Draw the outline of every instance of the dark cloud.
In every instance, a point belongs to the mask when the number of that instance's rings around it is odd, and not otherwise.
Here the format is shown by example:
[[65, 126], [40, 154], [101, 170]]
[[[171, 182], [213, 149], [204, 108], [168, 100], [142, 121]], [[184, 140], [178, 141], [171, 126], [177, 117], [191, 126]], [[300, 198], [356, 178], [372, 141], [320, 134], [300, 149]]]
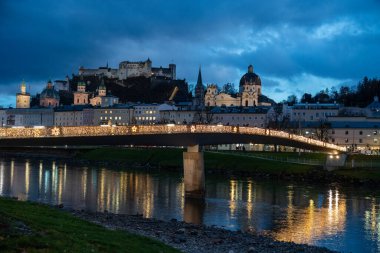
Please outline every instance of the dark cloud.
[[277, 87], [274, 91], [278, 93], [282, 93], [286, 91], [283, 90], [278, 88]]
[[275, 87], [282, 91], [284, 98], [293, 91], [285, 89], [290, 81], [299, 80], [293, 84], [295, 90], [302, 85], [300, 76], [309, 75], [322, 80], [336, 80], [338, 84], [347, 80], [358, 80], [364, 76], [379, 77], [378, 68], [380, 61], [380, 30], [379, 1], [334, 1], [267, 1], [259, 2], [248, 0], [231, 1], [225, 0], [201, 1], [152, 0], [130, 1], [115, 0], [111, 1], [92, 0], [82, 1], [65, 1], [31, 0], [19, 1], [5, 0], [0, 2], [0, 53], [2, 61], [0, 91], [11, 95], [17, 89], [15, 85], [24, 79], [38, 87], [45, 85], [39, 83], [50, 78], [62, 78], [67, 74], [76, 73], [79, 66], [97, 67], [107, 62], [116, 67], [121, 60], [144, 60], [150, 56], [154, 65], [166, 65], [172, 62], [177, 64], [178, 76], [192, 82], [196, 80], [198, 65], [202, 65], [205, 82], [216, 82], [220, 84], [230, 82], [237, 83], [249, 64], [254, 64], [256, 72], [262, 76], [264, 90], [276, 92]]

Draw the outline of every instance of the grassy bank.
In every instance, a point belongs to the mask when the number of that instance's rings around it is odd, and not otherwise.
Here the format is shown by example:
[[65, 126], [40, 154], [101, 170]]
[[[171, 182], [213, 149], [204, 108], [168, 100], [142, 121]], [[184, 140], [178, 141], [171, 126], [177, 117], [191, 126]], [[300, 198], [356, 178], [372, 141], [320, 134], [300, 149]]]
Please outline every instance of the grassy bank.
[[100, 226], [78, 219], [67, 213], [47, 206], [34, 203], [25, 202], [21, 202], [9, 199], [0, 198], [0, 251], [3, 252], [178, 252], [178, 251], [159, 242], [143, 237], [134, 235], [121, 231], [116, 231], [108, 230]]
[[[325, 161], [327, 154], [321, 153], [297, 153], [281, 152], [277, 153], [271, 152], [228, 152], [224, 153], [204, 152], [205, 167], [206, 171], [218, 171], [236, 173], [253, 174], [268, 174], [273, 176], [282, 175], [290, 175], [316, 174], [329, 180], [329, 176], [333, 180], [338, 179], [364, 181], [365, 180], [380, 181], [380, 168], [361, 168], [349, 169], [351, 168], [342, 169], [331, 172], [325, 172], [322, 166], [317, 166], [291, 163], [279, 161], [274, 161], [258, 158], [254, 156], [283, 159], [286, 158], [295, 158]], [[78, 158], [94, 161], [113, 161], [124, 162], [129, 165], [148, 165], [164, 168], [176, 168], [180, 171], [183, 165], [182, 154], [184, 150], [180, 149], [154, 148], [141, 149], [127, 148], [102, 148], [98, 149], [90, 150], [85, 151], [78, 155]], [[359, 162], [371, 159], [380, 161], [379, 157], [360, 155], [356, 155], [352, 157]], [[348, 161], [353, 158], [349, 156]]]
[[[156, 166], [164, 168], [182, 168], [183, 164], [183, 150], [181, 149], [156, 148], [142, 149], [116, 148], [101, 148], [82, 152], [77, 158], [95, 161], [121, 161], [132, 165], [135, 164]], [[276, 161], [265, 160], [253, 157], [245, 156], [244, 154], [226, 153], [222, 153], [204, 152], [205, 170], [224, 170], [245, 172], [277, 174], [284, 173], [306, 173], [316, 168], [316, 166], [303, 165], [299, 164], [283, 163]]]

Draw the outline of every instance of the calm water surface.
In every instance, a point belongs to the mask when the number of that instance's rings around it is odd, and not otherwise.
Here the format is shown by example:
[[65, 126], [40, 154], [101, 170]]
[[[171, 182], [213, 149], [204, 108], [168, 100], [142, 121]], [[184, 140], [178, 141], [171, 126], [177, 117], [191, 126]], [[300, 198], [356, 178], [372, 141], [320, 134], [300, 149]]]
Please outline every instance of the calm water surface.
[[133, 171], [116, 172], [105, 168], [99, 169], [80, 167], [72, 167], [52, 162], [41, 162], [18, 160], [0, 160], [0, 195], [17, 197], [21, 200], [29, 200], [53, 204], [63, 203], [66, 207], [95, 211], [107, 211], [115, 213], [132, 214], [141, 213], [144, 217], [168, 220], [174, 218], [189, 222], [220, 226], [233, 230], [250, 230], [269, 235], [278, 240], [312, 244], [346, 252], [380, 252], [380, 193], [358, 188], [346, 188], [315, 185], [296, 184], [287, 182], [274, 182], [258, 180], [243, 180], [223, 179], [206, 175], [207, 193], [205, 201], [192, 201], [184, 199], [184, 187], [181, 174]]

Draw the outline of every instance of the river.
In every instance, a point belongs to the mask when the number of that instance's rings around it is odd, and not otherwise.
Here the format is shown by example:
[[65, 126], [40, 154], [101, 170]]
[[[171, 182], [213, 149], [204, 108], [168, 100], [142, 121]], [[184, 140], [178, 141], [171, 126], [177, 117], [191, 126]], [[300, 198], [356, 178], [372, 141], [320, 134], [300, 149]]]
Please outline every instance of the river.
[[16, 197], [20, 200], [29, 200], [56, 205], [61, 204], [74, 209], [129, 214], [141, 214], [145, 217], [167, 220], [176, 219], [199, 224], [214, 225], [232, 230], [250, 230], [273, 237], [278, 240], [324, 246], [330, 249], [347, 252], [380, 252], [380, 191], [374, 192], [364, 188], [345, 187], [298, 183], [282, 181], [270, 181], [250, 179], [229, 179], [206, 174], [206, 184], [207, 192], [205, 201], [185, 200], [181, 173], [130, 170], [118, 171], [102, 168], [74, 167], [52, 161], [29, 161], [24, 159], [0, 160], [0, 195]]

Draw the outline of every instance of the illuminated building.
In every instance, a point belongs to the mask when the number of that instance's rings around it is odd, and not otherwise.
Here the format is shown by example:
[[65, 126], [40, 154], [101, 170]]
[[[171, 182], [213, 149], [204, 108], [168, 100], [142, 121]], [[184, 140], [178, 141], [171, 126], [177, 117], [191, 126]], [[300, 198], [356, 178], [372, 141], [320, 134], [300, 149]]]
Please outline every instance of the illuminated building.
[[210, 107], [219, 106], [223, 106], [227, 107], [232, 106], [239, 106], [248, 107], [262, 105], [271, 105], [270, 103], [262, 101], [261, 88], [261, 80], [259, 76], [255, 73], [252, 65], [248, 65], [248, 72], [241, 77], [239, 85], [239, 91], [236, 95], [228, 91], [218, 91], [218, 88], [216, 84], [211, 84], [207, 86], [206, 93], [204, 99], [205, 106]]
[[26, 85], [24, 81], [23, 81], [20, 88], [20, 92], [16, 94], [16, 108], [29, 108], [30, 106], [30, 95], [27, 91], [26, 93]]
[[90, 109], [88, 110], [93, 112], [93, 125], [111, 124], [112, 125], [127, 125], [132, 124], [133, 119], [134, 111], [132, 106], [122, 105], [116, 105], [112, 107], [102, 108], [96, 108]]
[[57, 107], [59, 104], [60, 99], [59, 94], [54, 88], [54, 87], [51, 81], [49, 80], [45, 89], [41, 92], [40, 97], [40, 106], [45, 107]]
[[74, 105], [85, 105], [89, 103], [89, 95], [91, 95], [87, 92], [86, 91], [86, 83], [81, 80], [77, 85], [77, 90], [78, 91], [74, 92]]
[[39, 126], [54, 126], [54, 112], [53, 108], [20, 108], [16, 109], [6, 109], [6, 126], [24, 126], [28, 127]]
[[116, 97], [109, 94], [107, 94], [106, 85], [105, 87], [104, 78], [103, 80], [102, 78], [101, 83], [98, 88], [98, 95], [95, 97], [90, 99], [90, 102], [92, 106], [109, 107], [111, 107], [119, 103], [119, 99]]
[[141, 125], [148, 124], [155, 124], [161, 122], [161, 116], [160, 112], [163, 111], [176, 111], [177, 109], [174, 105], [164, 104], [143, 104], [139, 105], [135, 105], [134, 108], [134, 120], [137, 124]]

